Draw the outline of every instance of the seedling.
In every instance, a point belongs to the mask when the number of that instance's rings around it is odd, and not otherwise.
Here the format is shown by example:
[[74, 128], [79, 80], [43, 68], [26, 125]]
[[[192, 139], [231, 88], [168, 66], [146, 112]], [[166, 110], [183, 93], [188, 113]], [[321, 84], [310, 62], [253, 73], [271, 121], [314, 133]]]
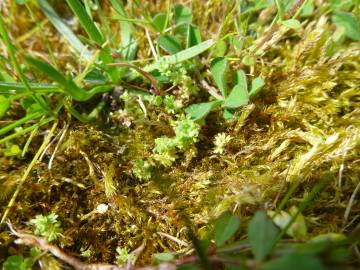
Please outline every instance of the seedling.
[[219, 99], [217, 95], [215, 96], [216, 100], [209, 102], [194, 104], [188, 107], [186, 111], [194, 121], [205, 118], [210, 112], [220, 107], [224, 109], [224, 119], [232, 119], [234, 115], [235, 110], [243, 106], [248, 104], [251, 98], [258, 94], [264, 85], [264, 79], [260, 76], [256, 78], [252, 81], [250, 91], [248, 91], [248, 83], [244, 71], [240, 70], [235, 73], [233, 77], [233, 87], [230, 93], [228, 93], [227, 75], [228, 73], [228, 62], [226, 58], [220, 57], [212, 61], [210, 69], [216, 84], [222, 95], [222, 99]]

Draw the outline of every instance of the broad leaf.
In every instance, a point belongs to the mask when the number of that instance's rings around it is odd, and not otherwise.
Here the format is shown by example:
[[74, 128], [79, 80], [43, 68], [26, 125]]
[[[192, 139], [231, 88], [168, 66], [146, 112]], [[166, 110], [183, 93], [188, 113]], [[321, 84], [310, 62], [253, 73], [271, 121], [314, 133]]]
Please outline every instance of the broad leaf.
[[214, 59], [211, 64], [210, 69], [216, 83], [220, 91], [225, 99], [227, 96], [227, 88], [226, 75], [228, 68], [228, 62], [226, 58], [220, 57]]
[[356, 41], [360, 41], [360, 24], [358, 20], [352, 13], [337, 11], [333, 17], [332, 18], [335, 24], [339, 27], [341, 27], [345, 29], [345, 35], [349, 38]]
[[153, 25], [156, 30], [161, 33], [165, 30], [167, 22], [167, 14], [165, 13], [158, 13], [153, 17], [152, 22]]
[[263, 87], [265, 84], [264, 79], [260, 76], [256, 78], [252, 81], [251, 89], [249, 93], [249, 96], [250, 98], [255, 96], [255, 95], [259, 93], [259, 92]]
[[200, 43], [201, 43], [201, 36], [200, 31], [197, 26], [195, 26], [191, 24], [188, 25], [187, 38], [187, 48], [193, 47], [194, 46]]
[[158, 37], [157, 41], [159, 46], [168, 53], [170, 54], [174, 54], [179, 52], [182, 49], [180, 44], [175, 38], [175, 37], [168, 35], [162, 35]]
[[230, 108], [237, 108], [248, 104], [249, 100], [249, 96], [248, 93], [244, 87], [240, 85], [236, 85], [232, 90], [230, 94], [225, 100], [223, 107]]
[[214, 101], [205, 103], [194, 104], [190, 106], [185, 110], [187, 114], [189, 114], [193, 120], [198, 120], [203, 118], [213, 110], [220, 106], [221, 105], [223, 101], [221, 100], [216, 100], [218, 101]]
[[192, 21], [192, 13], [191, 9], [181, 4], [176, 4], [174, 8], [175, 14], [175, 20], [176, 24], [191, 23]]
[[249, 223], [248, 228], [248, 236], [252, 251], [257, 261], [262, 261], [269, 255], [273, 248], [273, 244], [277, 238], [278, 230], [270, 219], [269, 219], [264, 211], [258, 211]]
[[215, 225], [215, 242], [218, 248], [222, 245], [234, 235], [239, 228], [240, 226], [240, 222], [239, 218], [235, 216], [228, 212], [224, 212], [218, 219]]
[[261, 270], [286, 270], [290, 269], [299, 270], [321, 270], [325, 269], [320, 260], [314, 255], [310, 253], [291, 253], [278, 258], [272, 260], [264, 264], [261, 268]]

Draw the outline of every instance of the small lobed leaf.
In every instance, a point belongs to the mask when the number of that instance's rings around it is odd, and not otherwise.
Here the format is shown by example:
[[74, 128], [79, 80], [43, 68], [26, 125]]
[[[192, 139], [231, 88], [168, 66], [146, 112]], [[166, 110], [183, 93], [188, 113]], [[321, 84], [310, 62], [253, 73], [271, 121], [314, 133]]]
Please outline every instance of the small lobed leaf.
[[248, 228], [248, 235], [250, 246], [251, 244], [252, 251], [257, 261], [263, 261], [271, 252], [273, 248], [273, 244], [277, 237], [278, 230], [270, 219], [269, 219], [264, 211], [258, 211], [249, 223]]
[[190, 115], [192, 120], [196, 121], [205, 117], [213, 110], [220, 106], [223, 102], [222, 100], [217, 100], [215, 101], [210, 102], [195, 104], [193, 104], [187, 108], [185, 109], [186, 113]]
[[228, 92], [227, 88], [226, 75], [228, 68], [228, 63], [227, 59], [222, 57], [219, 57], [214, 59], [211, 63], [210, 69], [213, 77], [214, 77], [215, 82], [223, 96], [223, 97], [227, 97]]
[[222, 245], [234, 235], [239, 228], [240, 226], [240, 222], [239, 218], [233, 215], [229, 212], [224, 212], [218, 219], [215, 225], [215, 242], [218, 247], [222, 246]]

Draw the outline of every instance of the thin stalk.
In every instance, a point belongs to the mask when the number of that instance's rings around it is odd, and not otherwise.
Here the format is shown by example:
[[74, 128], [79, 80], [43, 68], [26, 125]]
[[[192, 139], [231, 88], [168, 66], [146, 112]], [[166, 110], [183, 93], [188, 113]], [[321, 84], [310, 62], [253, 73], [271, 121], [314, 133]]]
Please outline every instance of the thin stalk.
[[55, 121], [51, 129], [45, 138], [42, 144], [35, 155], [25, 172], [20, 181], [15, 191], [6, 208], [0, 222], [2, 223], [5, 222], [9, 214], [10, 209], [12, 208], [20, 191], [22, 187], [39, 158], [39, 157], [43, 151], [50, 141], [57, 126], [58, 122], [59, 121]]
[[50, 112], [52, 115], [52, 113], [49, 109], [48, 105], [42, 98], [37, 96], [33, 91], [30, 86], [30, 85], [22, 71], [22, 70], [16, 58], [14, 48], [12, 44], [3, 20], [2, 16], [0, 16], [0, 34], [2, 37], [9, 54], [13, 65], [16, 71], [16, 72], [20, 79], [24, 84], [28, 92], [31, 93], [32, 97], [46, 112]]

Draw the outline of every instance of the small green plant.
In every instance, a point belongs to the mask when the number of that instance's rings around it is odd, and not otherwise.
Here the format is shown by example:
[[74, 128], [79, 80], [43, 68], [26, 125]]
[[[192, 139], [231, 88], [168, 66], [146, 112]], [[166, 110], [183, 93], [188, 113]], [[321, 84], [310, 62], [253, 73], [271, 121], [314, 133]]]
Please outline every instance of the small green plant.
[[117, 265], [122, 266], [126, 265], [126, 264], [131, 256], [127, 248], [123, 248], [117, 247], [116, 250], [117, 253], [116, 260]]
[[16, 255], [8, 257], [4, 263], [3, 264], [3, 270], [27, 270], [32, 269], [32, 267], [35, 263], [42, 255], [42, 253], [36, 248], [32, 248], [31, 247], [29, 256], [25, 258], [21, 256]]
[[54, 213], [52, 213], [47, 216], [39, 215], [38, 215], [33, 219], [29, 221], [35, 226], [34, 234], [45, 237], [50, 243], [58, 238], [62, 231], [60, 222], [57, 220], [58, 216]]
[[233, 75], [233, 87], [229, 95], [227, 82], [228, 62], [226, 58], [218, 57], [212, 61], [210, 69], [215, 82], [221, 92], [221, 96], [215, 95], [214, 96], [216, 100], [214, 101], [190, 105], [186, 110], [193, 120], [199, 120], [206, 117], [211, 111], [221, 107], [224, 109], [224, 119], [232, 119], [234, 115], [234, 110], [248, 104], [250, 99], [251, 98], [258, 94], [264, 85], [264, 80], [260, 75], [252, 81], [250, 91], [248, 91], [248, 83], [244, 71], [240, 70]]
[[170, 166], [174, 162], [177, 157], [177, 153], [181, 153], [188, 150], [197, 142], [200, 128], [200, 125], [195, 122], [188, 117], [183, 117], [178, 120], [171, 123], [174, 128], [175, 134], [174, 138], [163, 137], [155, 139], [155, 146], [153, 150], [154, 154], [154, 158], [164, 166]]
[[224, 133], [220, 133], [215, 136], [214, 144], [215, 146], [213, 152], [216, 154], [223, 154], [224, 152], [224, 147], [231, 141], [232, 137]]
[[142, 180], [147, 180], [151, 178], [151, 170], [152, 170], [151, 166], [149, 162], [145, 160], [139, 159], [140, 160], [135, 160], [133, 163], [133, 174], [138, 178]]

